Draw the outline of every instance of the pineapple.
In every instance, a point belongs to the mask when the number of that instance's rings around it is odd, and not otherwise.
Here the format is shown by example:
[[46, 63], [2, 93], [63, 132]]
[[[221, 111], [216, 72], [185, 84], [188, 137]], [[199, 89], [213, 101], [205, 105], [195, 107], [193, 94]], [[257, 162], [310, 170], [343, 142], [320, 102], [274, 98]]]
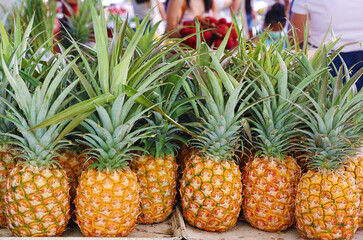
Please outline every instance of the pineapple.
[[[59, 39], [64, 48], [68, 48], [72, 45], [72, 41], [78, 42], [83, 50], [87, 50], [87, 46], [85, 44], [89, 43], [92, 39], [93, 35], [92, 34], [92, 17], [88, 2], [84, 1], [76, 1], [79, 7], [78, 12], [74, 12], [70, 6], [66, 2], [63, 7], [70, 12], [70, 16], [65, 15], [65, 16], [61, 21], [63, 26], [61, 27], [60, 32], [55, 38]], [[96, 6], [96, 1], [92, 0], [92, 4]], [[77, 55], [76, 50], [71, 54]]]
[[[133, 169], [136, 173], [140, 185], [141, 209], [141, 213], [138, 219], [139, 223], [147, 224], [158, 223], [164, 221], [172, 213], [176, 200], [178, 172], [177, 173], [176, 151], [179, 147], [176, 142], [186, 142], [178, 133], [180, 130], [166, 119], [158, 112], [153, 112], [150, 117], [146, 120], [152, 127], [153, 138], [144, 139], [143, 149], [148, 152], [144, 154], [133, 164]], [[172, 118], [177, 121], [182, 114], [189, 110], [188, 105], [180, 103], [187, 102], [186, 98], [181, 99], [180, 92], [182, 80], [178, 79], [176, 81], [170, 78], [163, 82], [167, 84], [158, 87], [155, 91], [157, 97], [153, 100], [161, 103], [159, 105], [162, 110]]]
[[[307, 127], [303, 131], [306, 140], [300, 143], [308, 155], [308, 171], [302, 176], [298, 186], [295, 215], [297, 223], [296, 227], [302, 237], [310, 239], [352, 239], [359, 223], [360, 189], [356, 181], [354, 173], [350, 172], [349, 166], [355, 162], [351, 159], [355, 158], [361, 143], [363, 128], [363, 90], [355, 94], [353, 89], [354, 83], [363, 71], [362, 69], [343, 84], [342, 66], [337, 77], [328, 79], [328, 74], [325, 79], [314, 86], [319, 94], [318, 96], [304, 94], [311, 104], [308, 109], [301, 107], [306, 116], [303, 120]], [[343, 164], [347, 168], [342, 168]]]
[[[3, 200], [3, 195], [5, 192], [6, 181], [8, 174], [10, 170], [15, 164], [15, 158], [16, 152], [12, 148], [9, 142], [10, 138], [5, 135], [1, 134], [9, 133], [13, 130], [13, 126], [10, 121], [6, 121], [0, 117], [0, 227], [6, 227], [6, 221], [4, 212], [5, 206]], [[0, 80], [0, 96], [11, 101], [8, 95], [8, 83], [1, 73]], [[5, 115], [5, 110], [9, 110], [8, 109], [7, 105], [0, 101], [0, 115]]]
[[140, 199], [139, 192], [139, 187], [135, 174], [127, 168], [122, 169], [116, 169], [112, 170], [108, 169], [101, 170], [91, 169], [85, 170], [80, 177], [77, 192], [76, 201], [75, 199], [77, 222], [81, 231], [84, 236], [104, 237], [123, 237], [128, 235], [134, 229], [139, 211], [139, 203]]
[[[3, 199], [3, 196], [6, 190], [6, 180], [8, 176], [10, 171], [15, 165], [15, 155], [10, 146], [6, 144], [4, 144], [0, 139], [0, 145], [1, 143], [0, 150], [0, 227], [5, 227], [7, 226], [6, 222], [5, 213], [4, 214], [5, 207]], [[1, 121], [0, 119], [0, 123], [1, 125]]]
[[[126, 236], [134, 229], [139, 213], [140, 195], [136, 175], [130, 170], [129, 162], [137, 157], [136, 152], [143, 150], [133, 145], [138, 141], [147, 136], [148, 127], [135, 130], [134, 125], [140, 118], [144, 118], [140, 105], [154, 109], [179, 127], [178, 123], [168, 116], [153, 102], [155, 85], [161, 77], [170, 73], [172, 68], [184, 61], [184, 59], [177, 59], [181, 54], [168, 54], [174, 43], [166, 43], [166, 38], [160, 38], [154, 41], [149, 31], [147, 32], [148, 16], [142, 21], [135, 32], [128, 27], [127, 23], [116, 19], [113, 37], [109, 39], [107, 35], [106, 21], [101, 1], [98, 1], [100, 17], [93, 4], [89, 3], [92, 16], [96, 46], [96, 51], [91, 55], [97, 55], [96, 61], [92, 58], [88, 58], [78, 45], [74, 44], [86, 68], [81, 70], [74, 66], [75, 72], [82, 81], [84, 87], [79, 95], [80, 102], [66, 109], [58, 115], [52, 117], [41, 123], [37, 127], [47, 126], [65, 118], [73, 118], [63, 131], [61, 135], [65, 135], [81, 123], [85, 126], [88, 132], [82, 135], [82, 144], [89, 147], [88, 158], [94, 162], [81, 174], [75, 200], [77, 222], [84, 236]], [[87, 78], [84, 74], [82, 70], [86, 70]], [[169, 59], [174, 60], [165, 64]], [[139, 105], [134, 106], [135, 100]]]
[[10, 171], [6, 186], [7, 191], [4, 196], [4, 200], [6, 205], [5, 212], [9, 229], [17, 236], [27, 237], [60, 236], [66, 229], [69, 218], [70, 205], [69, 186], [65, 171], [55, 165], [39, 166], [29, 163], [20, 162]]
[[83, 163], [86, 162], [86, 156], [80, 153], [77, 149], [73, 147], [74, 148], [69, 148], [59, 151], [57, 156], [54, 158], [65, 171], [69, 180], [70, 189], [71, 203], [74, 200], [78, 183], [78, 179], [80, 176], [82, 172], [83, 168]]
[[280, 69], [286, 74], [280, 74], [278, 81], [280, 83], [273, 87], [273, 82], [267, 77], [253, 85], [255, 90], [256, 98], [265, 98], [272, 96], [264, 101], [262, 104], [254, 105], [251, 109], [251, 127], [252, 143], [256, 152], [253, 157], [251, 156], [244, 167], [242, 179], [243, 185], [243, 200], [242, 207], [245, 220], [258, 229], [272, 232], [285, 230], [294, 224], [295, 199], [297, 187], [301, 172], [300, 167], [297, 162], [292, 156], [293, 146], [293, 141], [300, 134], [296, 129], [301, 121], [297, 115], [298, 108], [286, 101], [285, 99], [296, 99], [296, 95], [289, 91], [287, 87], [288, 78], [287, 69], [281, 59], [280, 65], [285, 66]]
[[186, 144], [182, 144], [178, 152], [177, 158], [178, 166], [179, 164], [178, 171], [180, 173], [182, 173], [184, 171], [186, 164], [192, 157], [192, 155], [198, 155], [198, 150], [194, 149]]
[[300, 168], [295, 159], [288, 156], [282, 159], [264, 156], [262, 157], [255, 157], [248, 162], [244, 168], [243, 177], [242, 177], [244, 186], [243, 191], [244, 198], [242, 206], [244, 215], [244, 219], [257, 229], [268, 231], [280, 231], [285, 230], [291, 226], [294, 222], [295, 200], [297, 185], [300, 175]]
[[239, 131], [243, 125], [240, 117], [247, 108], [245, 104], [249, 99], [248, 96], [242, 104], [239, 101], [247, 89], [245, 82], [233, 85], [231, 79], [224, 76], [226, 74], [219, 63], [215, 61], [214, 63], [215, 73], [210, 67], [200, 68], [196, 68], [194, 75], [197, 79], [205, 101], [198, 100], [198, 104], [201, 109], [203, 120], [200, 121], [198, 138], [192, 139], [192, 146], [200, 153], [192, 155], [186, 164], [181, 181], [180, 191], [183, 214], [184, 218], [192, 225], [203, 230], [222, 232], [232, 228], [236, 223], [240, 212], [242, 200], [242, 189], [241, 174], [238, 164], [234, 161], [236, 149], [240, 146]]
[[124, 237], [134, 230], [139, 212], [140, 197], [139, 193], [140, 189], [136, 175], [129, 167], [129, 162], [136, 157], [135, 151], [141, 150], [133, 144], [142, 138], [148, 135], [144, 132], [149, 129], [143, 126], [139, 130], [135, 130], [134, 126], [137, 121], [143, 117], [143, 112], [140, 107], [135, 105], [133, 98], [128, 98], [122, 93], [106, 108], [101, 106], [97, 107], [97, 114], [100, 124], [90, 119], [85, 120], [84, 126], [89, 132], [81, 136], [83, 137], [82, 143], [90, 147], [88, 155], [98, 160], [83, 172], [80, 178], [75, 201], [77, 222], [83, 235], [95, 237]]
[[14, 64], [10, 71], [6, 65], [2, 54], [1, 57], [5, 75], [14, 93], [13, 97], [20, 109], [18, 109], [5, 99], [1, 97], [1, 101], [7, 105], [9, 109], [3, 117], [14, 124], [20, 134], [7, 134], [20, 152], [21, 159], [10, 172], [6, 184], [6, 191], [4, 195], [5, 211], [8, 227], [15, 235], [24, 237], [35, 236], [39, 237], [48, 236], [60, 236], [66, 228], [69, 218], [70, 202], [68, 181], [65, 171], [58, 166], [53, 159], [57, 155], [56, 150], [65, 146], [68, 142], [55, 140], [66, 123], [62, 122], [34, 130], [31, 128], [57, 113], [61, 108], [64, 100], [78, 81], [74, 82], [60, 92], [58, 88], [74, 61], [65, 66], [58, 72], [60, 66], [69, 50], [67, 50], [53, 63], [42, 84], [38, 85], [32, 93], [19, 73], [17, 57], [12, 58]]
[[149, 155], [141, 155], [133, 165], [133, 169], [136, 174], [138, 182], [140, 186], [140, 194], [141, 202], [140, 206], [141, 210], [138, 219], [138, 223], [147, 224], [159, 223], [164, 221], [172, 212], [176, 201], [177, 171], [177, 166], [175, 158], [172, 154], [157, 157], [147, 154]]
[[363, 156], [361, 155], [359, 156], [349, 158], [345, 165], [346, 166], [341, 167], [346, 171], [353, 173], [355, 177], [357, 182], [357, 186], [359, 190], [360, 196], [360, 203], [361, 201], [360, 207], [360, 211], [358, 219], [358, 230], [363, 228], [363, 179]]
[[296, 227], [302, 237], [309, 239], [352, 239], [358, 226], [358, 219], [360, 199], [359, 198], [359, 192], [354, 175], [341, 169], [315, 169], [309, 171], [302, 176], [298, 186], [298, 193], [296, 199], [296, 210], [295, 214], [297, 222]]

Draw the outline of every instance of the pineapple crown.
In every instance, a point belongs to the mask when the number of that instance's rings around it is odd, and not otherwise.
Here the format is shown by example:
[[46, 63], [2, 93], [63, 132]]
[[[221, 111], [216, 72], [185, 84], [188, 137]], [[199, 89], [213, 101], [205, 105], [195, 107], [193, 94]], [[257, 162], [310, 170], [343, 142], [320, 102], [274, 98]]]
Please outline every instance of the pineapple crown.
[[[5, 133], [9, 133], [13, 131], [14, 129], [14, 125], [10, 122], [0, 117], [0, 147], [3, 145], [7, 144], [9, 140], [8, 136], [4, 135], [1, 134]], [[12, 104], [15, 104], [12, 99], [8, 92], [8, 82], [7, 82], [3, 72], [0, 72], [0, 96], [5, 99]], [[0, 101], [0, 116], [3, 116], [8, 109], [8, 106], [2, 101]]]
[[135, 103], [135, 98], [139, 97], [135, 95], [129, 99], [125, 93], [121, 93], [114, 102], [110, 102], [108, 106], [104, 107], [100, 106], [96, 106], [96, 110], [98, 122], [91, 119], [86, 119], [82, 124], [89, 132], [80, 136], [84, 139], [79, 142], [91, 147], [88, 153], [97, 160], [91, 167], [96, 168], [100, 171], [107, 169], [112, 170], [126, 168], [129, 166], [129, 162], [137, 156], [136, 151], [143, 151], [142, 148], [135, 146], [136, 142], [142, 139], [150, 136], [150, 127], [141, 126], [135, 130], [135, 124], [144, 117], [144, 114], [148, 109], [143, 110], [141, 106]]
[[246, 86], [246, 82], [237, 83], [233, 86], [232, 76], [228, 76], [219, 63], [215, 62], [215, 70], [205, 66], [205, 72], [200, 68], [196, 68], [196, 75], [202, 93], [205, 100], [203, 103], [198, 100], [201, 111], [203, 117], [200, 122], [199, 131], [199, 138], [191, 141], [195, 148], [208, 157], [217, 161], [229, 160], [235, 157], [237, 148], [242, 144], [240, 131], [244, 124], [244, 120], [241, 118], [243, 113], [251, 106], [248, 102], [252, 95], [245, 96], [250, 85]]
[[[16, 56], [21, 60], [24, 56], [24, 52], [26, 52], [29, 35], [31, 32], [34, 20], [34, 17], [31, 18], [27, 25], [26, 29], [21, 28], [19, 15], [14, 21], [13, 29], [12, 30], [13, 36], [8, 36], [4, 26], [0, 19], [0, 25], [1, 39], [0, 43], [1, 49], [1, 56], [4, 60], [9, 66], [13, 64], [12, 59]], [[10, 85], [3, 68], [0, 68], [0, 96], [13, 106], [16, 106], [16, 102], [12, 96], [13, 92], [11, 89]], [[5, 133], [14, 133], [15, 127], [13, 123], [5, 119], [0, 117], [0, 146], [9, 143], [9, 136], [2, 134]], [[9, 108], [7, 104], [4, 101], [0, 101], [0, 116], [5, 116], [6, 112]]]
[[170, 155], [174, 156], [179, 147], [175, 140], [179, 140], [180, 141], [185, 142], [183, 138], [177, 134], [181, 130], [178, 128], [163, 117], [160, 113], [156, 112], [152, 112], [152, 115], [148, 118], [145, 119], [149, 125], [155, 127], [149, 131], [152, 132], [152, 137], [142, 139], [142, 141], [145, 150], [145, 154], [148, 153], [156, 157], [163, 157], [166, 155]]
[[[70, 47], [73, 43], [67, 37], [68, 33], [71, 36], [72, 40], [82, 44], [84, 44], [91, 40], [92, 32], [92, 16], [90, 8], [86, 1], [78, 1], [78, 13], [74, 13], [71, 7], [65, 2], [65, 6], [72, 16], [66, 16], [66, 20], [65, 24], [67, 25], [67, 29], [61, 27], [61, 34], [64, 35], [60, 38], [63, 46], [66, 48]], [[93, 0], [89, 2], [95, 6], [97, 1]]]
[[272, 100], [268, 99], [261, 104], [254, 107], [251, 112], [253, 116], [250, 121], [251, 121], [253, 127], [251, 127], [254, 137], [253, 142], [257, 150], [256, 152], [256, 156], [263, 155], [263, 156], [277, 158], [282, 160], [290, 153], [294, 147], [293, 141], [300, 135], [296, 127], [300, 124], [300, 120], [295, 116], [296, 108], [286, 102], [281, 106], [276, 109], [273, 105]]
[[8, 133], [3, 134], [11, 138], [10, 143], [18, 147], [22, 153], [20, 157], [32, 164], [43, 166], [50, 165], [53, 161], [53, 157], [57, 154], [55, 150], [66, 145], [67, 141], [55, 141], [65, 122], [50, 125], [49, 127], [45, 127], [34, 130], [30, 129], [48, 118], [54, 115], [63, 108], [64, 100], [70, 92], [76, 85], [79, 81], [75, 81], [65, 88], [61, 93], [57, 94], [58, 85], [63, 81], [65, 76], [70, 69], [75, 60], [65, 66], [58, 72], [60, 66], [69, 50], [67, 50], [53, 64], [46, 76], [43, 83], [35, 88], [34, 92], [30, 91], [27, 84], [19, 73], [17, 56], [12, 59], [13, 64], [10, 71], [4, 59], [3, 51], [1, 51], [1, 57], [3, 69], [12, 91], [7, 91], [17, 104], [17, 107], [6, 99], [2, 97], [0, 99], [8, 108], [1, 117], [6, 120], [13, 123], [20, 135]]
[[[262, 104], [255, 105], [250, 109], [251, 116], [250, 121], [252, 126], [250, 131], [253, 136], [253, 142], [256, 148], [256, 156], [263, 155], [263, 156], [276, 158], [283, 160], [286, 156], [292, 152], [295, 147], [294, 141], [301, 135], [298, 129], [302, 124], [298, 114], [302, 114], [297, 107], [289, 102], [293, 102], [298, 100], [301, 94], [299, 91], [291, 90], [288, 84], [290, 82], [287, 67], [284, 61], [277, 51], [276, 54], [280, 67], [280, 71], [276, 79], [266, 73], [264, 69], [255, 61], [251, 59], [257, 69], [259, 69], [260, 75], [255, 81], [252, 88], [255, 89], [255, 99], [259, 99], [266, 98]], [[298, 87], [303, 89], [305, 87], [300, 85]]]
[[308, 163], [311, 168], [316, 169], [336, 169], [343, 165], [346, 160], [352, 155], [357, 154], [358, 150], [361, 146], [363, 130], [363, 91], [355, 93], [354, 87], [355, 83], [363, 72], [362, 68], [354, 75], [343, 83], [343, 68], [345, 64], [340, 67], [337, 77], [333, 77], [327, 74], [325, 78], [319, 82], [319, 91], [324, 94], [313, 97], [306, 93], [304, 93], [310, 104], [308, 109], [299, 105], [299, 107], [305, 114], [307, 118], [301, 118], [307, 128], [300, 130], [306, 136], [302, 144], [302, 148], [307, 151]]
[[31, 22], [34, 21], [34, 24], [30, 35], [32, 39], [32, 43], [31, 47], [35, 49], [45, 48], [49, 49], [52, 48], [53, 42], [48, 40], [53, 39], [54, 29], [54, 24], [56, 17], [57, 1], [48, 1], [46, 2], [42, 0], [23, 0], [17, 10], [17, 14], [20, 14], [21, 25], [26, 26]]
[[[118, 95], [125, 93], [130, 97], [137, 95], [136, 102], [148, 108], [151, 107], [184, 131], [188, 132], [188, 130], [162, 111], [161, 109], [150, 100], [154, 89], [147, 89], [151, 86], [155, 85], [163, 76], [169, 74], [177, 66], [182, 64], [186, 58], [178, 59], [181, 53], [169, 54], [177, 42], [167, 42], [167, 36], [162, 37], [155, 39], [149, 34], [145, 34], [148, 30], [149, 15], [145, 17], [135, 32], [128, 27], [127, 20], [124, 22], [120, 18], [116, 18], [112, 40], [110, 41], [107, 32], [106, 20], [102, 5], [102, 1], [98, 0], [99, 6], [99, 14], [92, 3], [88, 1], [91, 12], [96, 46], [96, 58], [88, 58], [75, 42], [74, 45], [82, 60], [82, 64], [80, 64], [86, 72], [87, 78], [77, 66], [72, 67], [79, 78], [80, 78], [83, 86], [83, 92], [77, 96], [81, 101], [69, 107], [52, 117], [34, 127], [36, 129], [68, 119], [72, 118], [68, 125], [64, 128], [59, 137], [63, 137], [69, 133], [92, 114], [96, 110], [96, 106], [101, 106], [115, 101]], [[140, 96], [139, 92], [143, 92], [145, 94]]]
[[[163, 117], [161, 113], [152, 110], [151, 116], [145, 119], [149, 125], [153, 127], [151, 131], [154, 137], [143, 139], [143, 142], [145, 150], [155, 157], [170, 155], [174, 156], [179, 147], [177, 141], [186, 143], [186, 140], [180, 135], [181, 129]], [[172, 74], [162, 85], [161, 85], [154, 91], [155, 95], [154, 102], [158, 102], [158, 105], [162, 111], [176, 121], [178, 121], [179, 117], [191, 109], [190, 105], [188, 103], [194, 98], [190, 98], [182, 96], [183, 92], [181, 89], [184, 79]]]

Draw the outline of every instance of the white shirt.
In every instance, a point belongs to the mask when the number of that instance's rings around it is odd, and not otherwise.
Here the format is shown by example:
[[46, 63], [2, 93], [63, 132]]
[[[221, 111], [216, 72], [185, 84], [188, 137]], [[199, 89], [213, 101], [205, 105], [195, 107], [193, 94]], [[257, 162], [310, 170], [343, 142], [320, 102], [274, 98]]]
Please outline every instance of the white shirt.
[[333, 32], [336, 38], [341, 37], [335, 48], [336, 49], [345, 44], [355, 42], [359, 42], [361, 43], [348, 46], [343, 49], [343, 52], [352, 51], [363, 50], [362, 44], [363, 44], [363, 0], [294, 0], [292, 7], [292, 12], [299, 14], [307, 14], [307, 9], [308, 9], [310, 21], [309, 30], [309, 43], [314, 45], [319, 46], [322, 41], [324, 36], [328, 30], [331, 21], [331, 27], [325, 41], [326, 43], [334, 39], [332, 32]]

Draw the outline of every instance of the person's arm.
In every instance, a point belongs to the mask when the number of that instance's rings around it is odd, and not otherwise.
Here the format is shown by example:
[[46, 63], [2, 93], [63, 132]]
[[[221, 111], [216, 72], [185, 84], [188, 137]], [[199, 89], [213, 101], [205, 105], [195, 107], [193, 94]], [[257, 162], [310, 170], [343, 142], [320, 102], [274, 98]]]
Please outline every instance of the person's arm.
[[218, 12], [219, 14], [218, 4], [216, 0], [213, 0], [212, 3], [212, 13], [214, 18], [218, 19]]
[[287, 18], [289, 18], [289, 14], [291, 5], [290, 0], [284, 0], [285, 10], [285, 14]]
[[[167, 9], [167, 24], [166, 31], [169, 32], [174, 30], [178, 28], [180, 24], [182, 17], [183, 19], [184, 12], [186, 8], [186, 1], [184, 0], [170, 0], [169, 5]], [[178, 31], [170, 35], [170, 37], [180, 37], [180, 35]]]
[[[296, 31], [297, 43], [300, 44], [303, 42], [304, 38], [304, 30], [306, 25], [307, 15], [308, 14], [299, 14], [292, 12], [291, 17], [291, 24], [295, 29]], [[288, 35], [293, 36], [293, 31], [290, 31]]]
[[163, 21], [166, 21], [167, 15], [166, 17], [166, 12], [164, 7], [163, 4], [161, 4], [159, 0], [155, 0], [157, 4], [158, 9], [161, 17]]
[[[230, 7], [234, 14], [237, 14], [238, 12], [241, 8], [241, 3], [244, 2], [245, 2], [245, 0], [241, 1], [243, 0], [233, 0], [230, 6]], [[244, 5], [243, 6], [244, 8]]]

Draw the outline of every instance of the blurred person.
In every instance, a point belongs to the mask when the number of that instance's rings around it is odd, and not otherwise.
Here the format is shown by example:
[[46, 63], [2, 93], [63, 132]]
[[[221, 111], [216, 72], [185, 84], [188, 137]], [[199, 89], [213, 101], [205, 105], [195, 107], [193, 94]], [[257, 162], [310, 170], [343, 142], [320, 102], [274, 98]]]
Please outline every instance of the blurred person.
[[134, 10], [135, 15], [137, 15], [138, 16], [140, 20], [144, 19], [149, 12], [154, 6], [159, 12], [160, 16], [163, 21], [166, 21], [166, 12], [164, 7], [160, 2], [159, 0], [131, 0], [132, 5]]
[[286, 22], [285, 8], [283, 4], [279, 3], [275, 3], [271, 8], [266, 14], [264, 20], [264, 29], [268, 29], [267, 28], [272, 32], [281, 33], [283, 30], [285, 26]]
[[[209, 16], [217, 18], [218, 14], [218, 10], [216, 5], [213, 0], [169, 0], [167, 8], [167, 22], [166, 31], [169, 32], [179, 28], [182, 26], [182, 22], [188, 20], [194, 20], [195, 17], [205, 16]], [[179, 31], [177, 31], [173, 33], [172, 32], [171, 37], [181, 37]]]
[[288, 19], [289, 15], [289, 12], [291, 4], [291, 0], [267, 0], [268, 6], [266, 10], [265, 14], [270, 10], [275, 3], [280, 3], [284, 5], [285, 10], [285, 14]]
[[[335, 36], [340, 37], [340, 39], [334, 50], [348, 43], [356, 43], [344, 47], [340, 55], [351, 70], [349, 75], [355, 75], [353, 74], [363, 67], [363, 49], [362, 45], [363, 41], [363, 27], [362, 20], [363, 4], [361, 0], [352, 0], [348, 1], [334, 0], [322, 0], [318, 1], [312, 0], [294, 0], [291, 10], [291, 24], [296, 28], [298, 43], [296, 44], [301, 44], [304, 39], [304, 30], [308, 16], [309, 18], [309, 27], [308, 44], [313, 48], [317, 48], [323, 40], [327, 30], [329, 32], [325, 40], [325, 44], [331, 41], [335, 38], [332, 33], [333, 32]], [[338, 70], [342, 63], [339, 57], [336, 57], [333, 62], [333, 64]], [[363, 85], [363, 78], [362, 75], [356, 83], [357, 89], [360, 90]], [[293, 35], [291, 31], [289, 35]], [[334, 71], [332, 74], [336, 74]]]
[[241, 7], [242, 0], [215, 0], [217, 7], [217, 18], [225, 18], [228, 22], [232, 22], [233, 20], [233, 14], [237, 15], [238, 14]]
[[248, 31], [250, 39], [252, 36], [253, 38], [253, 20], [255, 19], [256, 15], [256, 14], [253, 7], [253, 0], [245, 0], [245, 6], [246, 16]]
[[266, 14], [265, 17], [263, 26], [264, 30], [268, 30], [269, 32], [270, 39], [267, 39], [267, 44], [270, 45], [274, 42], [278, 41], [285, 33], [284, 29], [286, 22], [285, 8], [283, 4], [279, 3], [275, 3]]
[[160, 2], [159, 0], [131, 0], [131, 1], [134, 11], [135, 16], [138, 16], [140, 22], [148, 15], [151, 10], [149, 22], [150, 20], [151, 26], [155, 25], [157, 22], [161, 21], [161, 22], [157, 30], [157, 34], [160, 35], [164, 33], [165, 29], [166, 13], [164, 7]]

